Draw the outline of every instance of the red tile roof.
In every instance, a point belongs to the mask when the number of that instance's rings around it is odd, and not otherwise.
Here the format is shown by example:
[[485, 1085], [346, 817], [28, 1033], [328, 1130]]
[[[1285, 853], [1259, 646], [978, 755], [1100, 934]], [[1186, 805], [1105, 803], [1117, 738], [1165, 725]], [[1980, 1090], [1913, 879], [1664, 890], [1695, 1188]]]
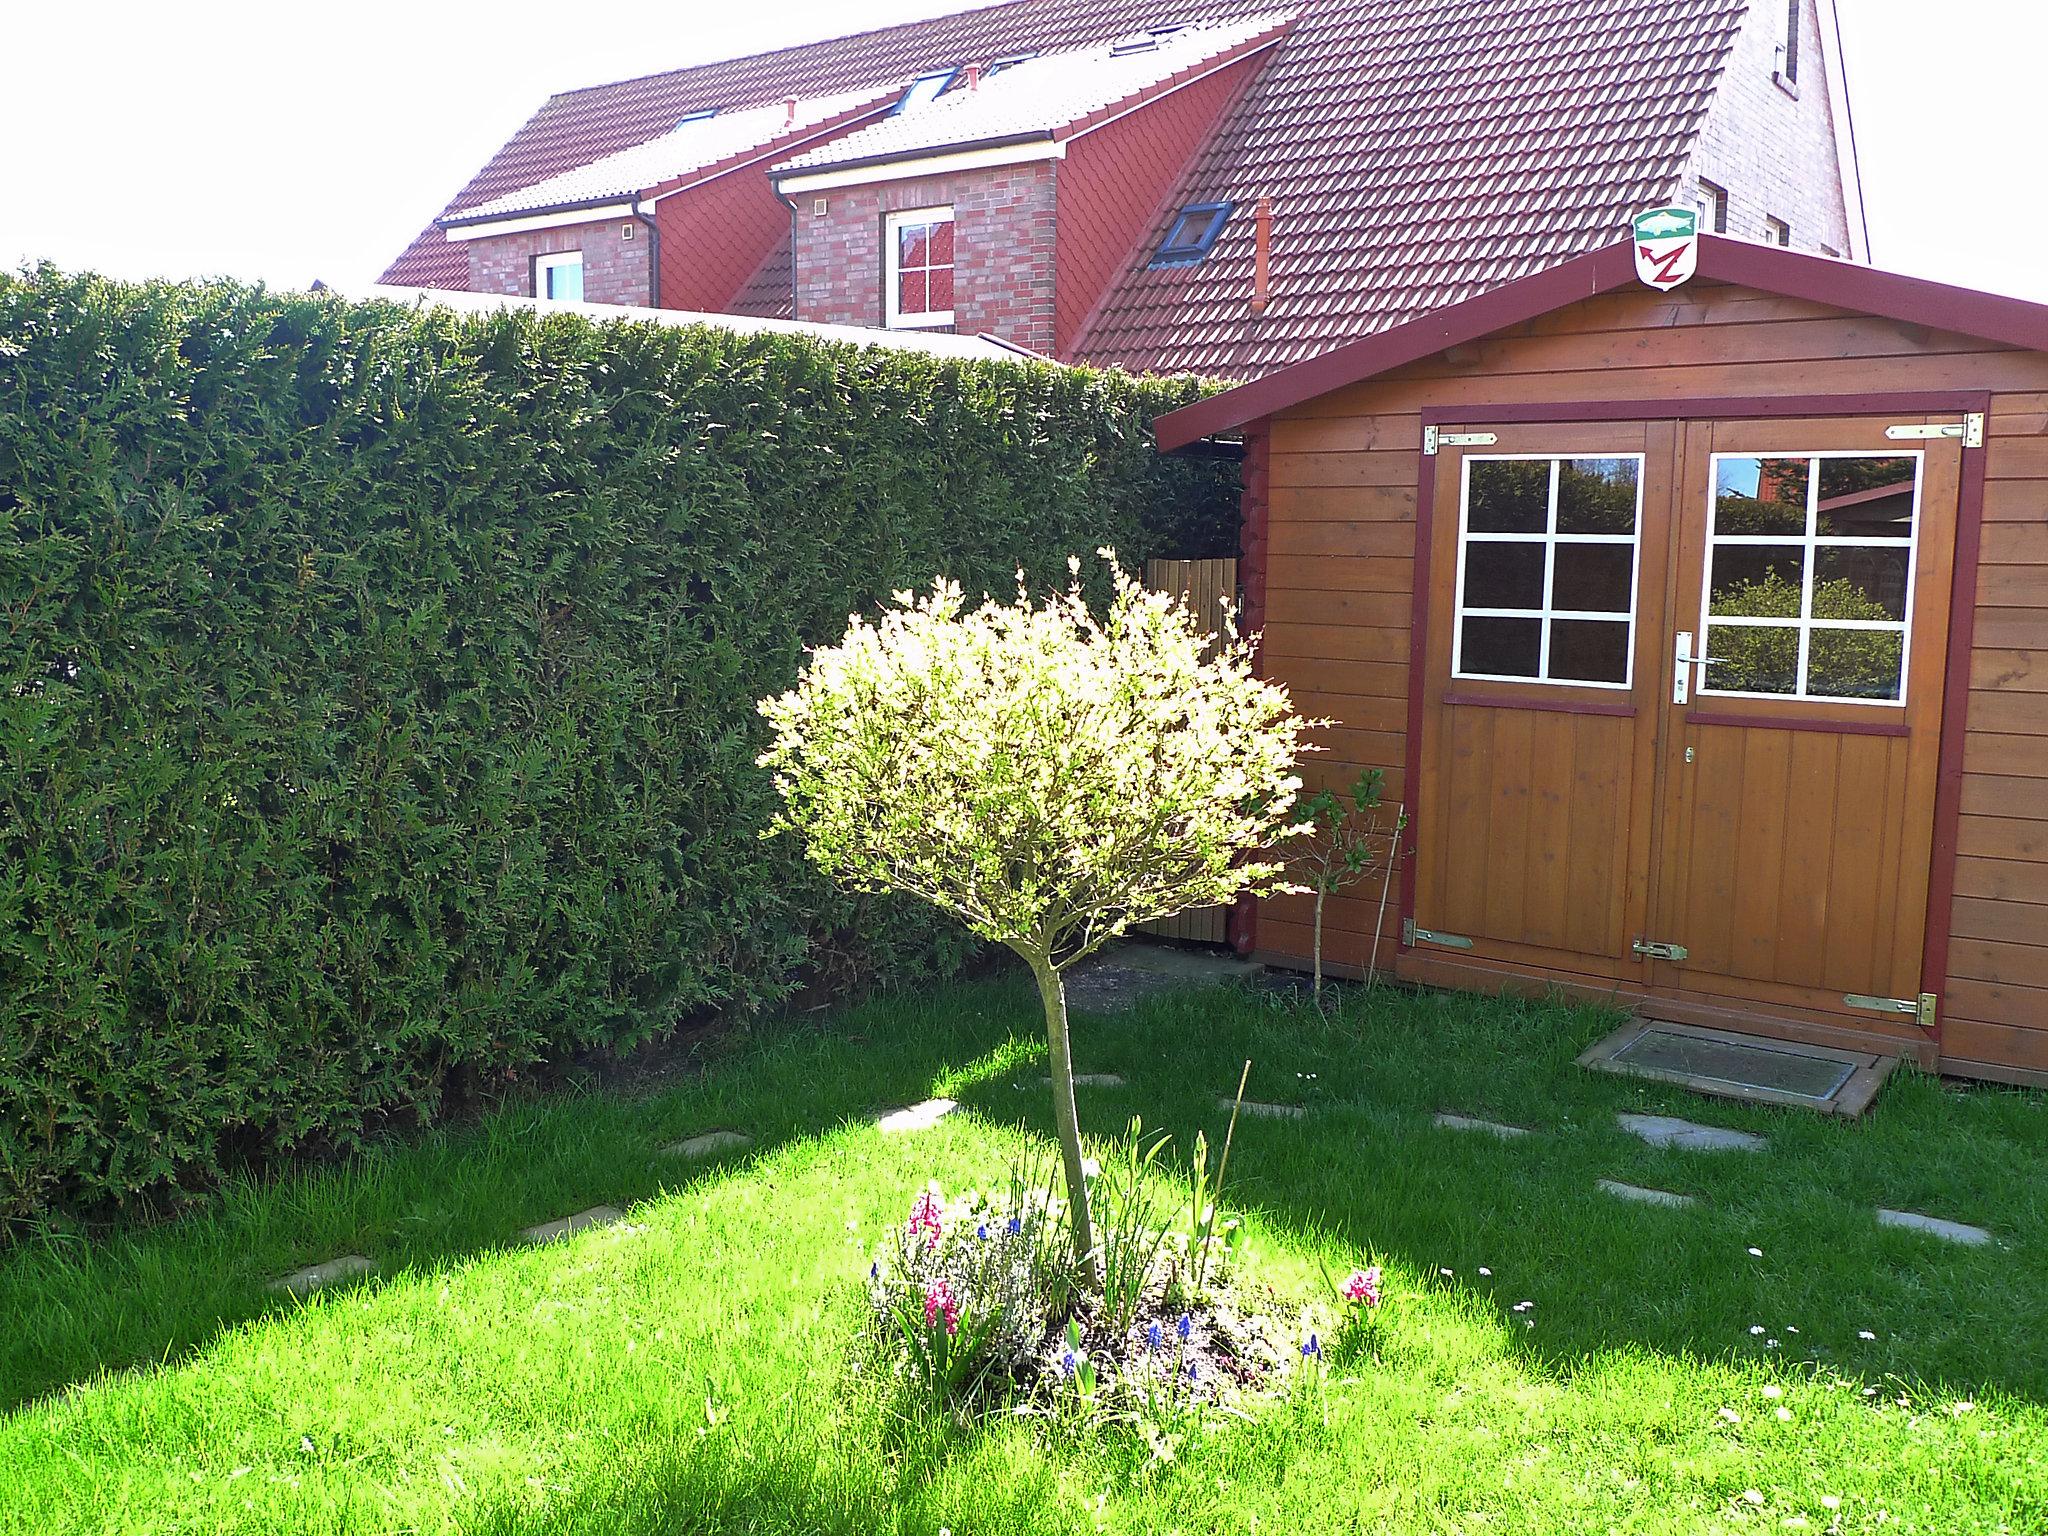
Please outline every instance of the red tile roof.
[[1189, 26], [1135, 51], [1120, 51], [1115, 44], [1047, 52], [1009, 67], [971, 88], [957, 87], [918, 109], [885, 117], [775, 164], [776, 173], [876, 163], [1028, 137], [1052, 139], [1137, 103], [1282, 34], [1293, 13], [1284, 12], [1214, 25]]
[[[1133, 367], [1254, 377], [1608, 243], [1632, 211], [1670, 198], [1702, 122], [1748, 0], [1291, 0], [1301, 14], [1191, 166], [1151, 232], [1099, 306], [1077, 349], [1082, 359]], [[1166, 23], [1219, 23], [1274, 12], [1273, 0], [1020, 0], [986, 9], [557, 96], [546, 103], [450, 206], [475, 205], [667, 133], [683, 115], [845, 90], [1020, 53], [1085, 47]], [[1147, 265], [1175, 206], [1214, 200], [1240, 204], [1205, 262], [1154, 271]], [[467, 258], [431, 226], [385, 274], [386, 282], [461, 287]], [[1251, 317], [1252, 202], [1273, 199], [1272, 304]]]

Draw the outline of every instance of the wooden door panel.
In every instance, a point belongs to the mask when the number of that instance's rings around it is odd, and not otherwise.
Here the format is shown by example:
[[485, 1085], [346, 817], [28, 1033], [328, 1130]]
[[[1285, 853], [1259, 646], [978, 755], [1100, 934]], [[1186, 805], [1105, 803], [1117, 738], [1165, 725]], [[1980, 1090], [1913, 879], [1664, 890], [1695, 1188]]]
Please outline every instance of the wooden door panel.
[[[1459, 452], [1439, 454], [1430, 513], [1431, 584], [1421, 751], [1422, 789], [1418, 802], [1415, 914], [1420, 928], [1470, 943], [1470, 958], [1573, 975], [1639, 982], [1647, 971], [1633, 949], [1644, 915], [1655, 758], [1642, 707], [1659, 689], [1670, 524], [1662, 512], [1674, 469], [1675, 426], [1624, 422], [1498, 428], [1477, 459], [1573, 459], [1627, 456], [1640, 458], [1631, 681], [1624, 687], [1453, 674], [1465, 469]], [[1555, 530], [1565, 531], [1561, 482], [1553, 486]]]
[[1688, 427], [1679, 497], [1672, 629], [1692, 634], [1694, 654], [1733, 648], [1726, 639], [1760, 633], [1716, 623], [1703, 594], [1716, 547], [1734, 564], [1745, 536], [1717, 539], [1712, 507], [1720, 454], [1740, 467], [1751, 456], [1809, 465], [1801, 486], [1807, 534], [1749, 532], [1748, 541], [1770, 540], [1774, 556], [1806, 539], [1793, 564], [1807, 584], [1789, 628], [1806, 630], [1798, 655], [1820, 657], [1823, 639], [1881, 650], [1883, 629], [1828, 630], [1817, 595], [1827, 565], [1856, 557], [1897, 560], [1899, 548], [1874, 535], [1864, 547], [1839, 536], [1816, 537], [1822, 516], [1856, 498], [1824, 499], [1828, 479], [1853, 480], [1853, 466], [1827, 466], [1830, 456], [1918, 460], [1908, 605], [1900, 634], [1902, 703], [1844, 702], [1792, 692], [1771, 696], [1703, 692], [1695, 682], [1682, 706], [1667, 693], [1654, 925], [1657, 940], [1684, 946], [1685, 960], [1653, 967], [1652, 988], [1797, 1009], [1865, 1028], [1876, 1021], [1845, 1001], [1850, 995], [1910, 999], [1919, 993], [1960, 456], [1953, 440], [1887, 440], [1882, 420], [1699, 423]]

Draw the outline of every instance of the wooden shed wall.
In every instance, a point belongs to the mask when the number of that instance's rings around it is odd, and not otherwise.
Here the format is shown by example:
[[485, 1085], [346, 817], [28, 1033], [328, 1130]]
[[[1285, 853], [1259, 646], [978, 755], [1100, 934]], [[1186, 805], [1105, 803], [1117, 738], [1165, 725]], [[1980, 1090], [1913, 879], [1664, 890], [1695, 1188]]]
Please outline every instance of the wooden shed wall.
[[[1312, 783], [1343, 783], [1365, 765], [1386, 770], [1390, 801], [1403, 798], [1421, 413], [1424, 408], [1548, 402], [1867, 394], [1876, 391], [1992, 391], [1982, 532], [1942, 1047], [1946, 1071], [2048, 1082], [2048, 356], [1734, 286], [1698, 283], [1669, 296], [1647, 290], [1607, 294], [1296, 407], [1260, 426], [1264, 527], [1249, 530], [1247, 554], [1261, 569], [1266, 672], [1293, 688], [1303, 709], [1336, 720], [1308, 774]], [[1368, 963], [1375, 904], [1339, 896], [1327, 915], [1326, 957], [1352, 967]], [[1287, 897], [1261, 904], [1255, 943], [1265, 953], [1306, 956], [1310, 938], [1305, 900]], [[1381, 965], [1393, 950], [1389, 935], [1380, 940]]]

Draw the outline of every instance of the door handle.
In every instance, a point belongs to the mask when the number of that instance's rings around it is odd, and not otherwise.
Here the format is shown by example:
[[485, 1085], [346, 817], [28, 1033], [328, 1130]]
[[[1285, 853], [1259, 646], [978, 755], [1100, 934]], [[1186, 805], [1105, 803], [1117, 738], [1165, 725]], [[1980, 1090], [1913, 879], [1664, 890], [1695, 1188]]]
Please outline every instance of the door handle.
[[1674, 658], [1675, 662], [1672, 703], [1682, 705], [1688, 702], [1692, 681], [1689, 669], [1695, 666], [1703, 667], [1726, 660], [1709, 656], [1695, 656], [1691, 654], [1694, 637], [1692, 632], [1681, 632], [1675, 635]]

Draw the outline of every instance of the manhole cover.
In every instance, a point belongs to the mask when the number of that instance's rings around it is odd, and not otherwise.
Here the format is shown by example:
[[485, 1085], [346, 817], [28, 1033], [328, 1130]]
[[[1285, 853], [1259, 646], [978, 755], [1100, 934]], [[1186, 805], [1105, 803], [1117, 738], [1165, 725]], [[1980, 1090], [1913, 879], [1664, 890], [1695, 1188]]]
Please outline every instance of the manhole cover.
[[1610, 1058], [1615, 1064], [1677, 1078], [1699, 1078], [1725, 1084], [1762, 1089], [1817, 1101], [1829, 1099], [1842, 1088], [1856, 1069], [1857, 1062], [1790, 1053], [1765, 1046], [1679, 1034], [1665, 1029], [1648, 1028]]

